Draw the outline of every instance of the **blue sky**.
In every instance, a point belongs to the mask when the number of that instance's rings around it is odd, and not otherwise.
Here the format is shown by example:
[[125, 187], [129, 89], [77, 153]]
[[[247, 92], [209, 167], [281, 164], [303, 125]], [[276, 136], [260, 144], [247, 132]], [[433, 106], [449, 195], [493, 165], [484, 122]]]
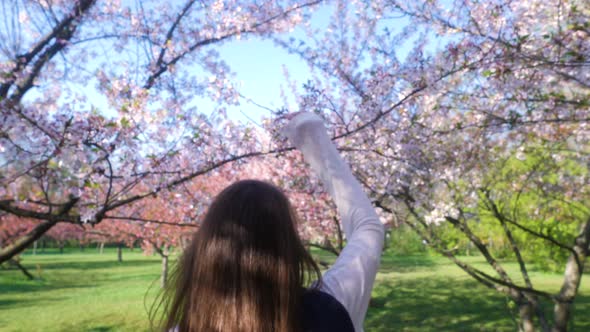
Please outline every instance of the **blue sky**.
[[[246, 121], [250, 121], [244, 114], [256, 121], [260, 120], [261, 116], [269, 116], [270, 112], [256, 105], [256, 104], [275, 110], [285, 105], [281, 97], [281, 87], [290, 98], [288, 102], [293, 105], [294, 101], [284, 74], [286, 69], [289, 73], [289, 80], [296, 82], [297, 89], [301, 88], [303, 83], [310, 79], [310, 71], [308, 66], [298, 55], [290, 54], [284, 49], [277, 46], [270, 39], [252, 38], [233, 40], [217, 48], [221, 57], [230, 67], [236, 76], [236, 80], [240, 87], [239, 90], [241, 94], [256, 103], [252, 103], [243, 98], [240, 101], [240, 105], [235, 107], [228, 107], [228, 115], [235, 119]], [[333, 10], [332, 6], [323, 5], [315, 10], [309, 23], [314, 27], [326, 26]], [[283, 37], [305, 38], [301, 30], [297, 28], [292, 32], [279, 35]], [[202, 106], [209, 104], [211, 109], [215, 106], [211, 101], [202, 100]]]
[[[283, 68], [288, 69], [290, 81], [296, 82], [296, 88], [301, 92], [303, 84], [311, 78], [311, 73], [307, 64], [296, 55], [290, 54], [284, 49], [277, 46], [269, 39], [250, 38], [241, 40], [233, 40], [218, 48], [221, 58], [225, 60], [235, 74], [240, 87], [241, 94], [249, 98], [255, 102], [271, 109], [276, 109], [285, 106], [281, 96], [281, 86], [289, 98], [289, 106], [296, 107], [294, 99], [285, 77]], [[269, 116], [270, 112], [242, 99], [239, 106], [227, 108], [229, 116], [233, 119], [249, 121], [244, 113], [254, 120], [259, 121], [261, 116]], [[332, 18], [334, 7], [330, 5], [322, 5], [316, 9], [308, 23], [314, 28], [318, 29], [322, 34]], [[378, 29], [382, 29], [386, 26], [392, 33], [396, 33], [410, 22], [406, 17], [394, 17], [380, 22]], [[398, 59], [403, 60], [410, 50], [415, 39], [409, 39], [395, 49]], [[300, 28], [296, 28], [292, 33], [279, 35], [288, 38], [292, 36], [296, 39], [307, 39]], [[431, 45], [433, 50], [445, 43], [444, 39], [435, 38], [436, 42]], [[208, 103], [212, 110], [215, 106], [210, 100], [203, 100], [201, 105], [206, 108]]]
[[[283, 101], [281, 97], [281, 86], [286, 92], [289, 88], [284, 76], [284, 67], [290, 72], [290, 79], [298, 82], [298, 87], [309, 78], [310, 72], [307, 65], [298, 57], [276, 46], [271, 40], [250, 39], [248, 40], [234, 41], [222, 46], [219, 50], [222, 59], [224, 59], [235, 73], [240, 93], [256, 103], [272, 109], [276, 109], [283, 106]], [[271, 113], [242, 98], [239, 107], [228, 107], [228, 115], [241, 119], [245, 119], [241, 112], [255, 119], [259, 119], [261, 115], [269, 115]]]

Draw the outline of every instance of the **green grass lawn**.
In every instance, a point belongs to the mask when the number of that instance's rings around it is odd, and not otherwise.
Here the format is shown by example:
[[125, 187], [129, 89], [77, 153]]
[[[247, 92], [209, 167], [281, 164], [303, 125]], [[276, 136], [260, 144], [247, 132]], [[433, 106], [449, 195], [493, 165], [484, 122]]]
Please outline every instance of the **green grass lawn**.
[[[446, 258], [422, 256], [412, 257], [397, 257], [385, 256], [382, 261], [382, 265], [373, 294], [373, 302], [367, 316], [366, 325], [367, 331], [517, 331], [516, 322], [511, 318], [515, 313], [506, 297], [495, 291], [485, 287], [475, 281]], [[574, 324], [570, 331], [590, 331], [590, 276], [586, 275], [582, 282], [581, 290], [575, 305]], [[561, 274], [544, 273], [539, 271], [530, 271], [533, 285], [543, 290], [554, 292], [558, 291], [563, 278]], [[463, 260], [471, 263], [480, 269], [492, 273], [491, 268], [479, 257], [462, 257]], [[508, 270], [511, 276], [517, 276], [519, 269], [516, 263], [504, 263], [504, 267]], [[548, 318], [552, 317], [552, 306], [546, 305], [545, 310]]]
[[[65, 254], [51, 253], [23, 256], [23, 264], [35, 275], [41, 280], [29, 281], [17, 270], [0, 270], [0, 331], [144, 331], [149, 329], [146, 306], [150, 306], [159, 288], [160, 259], [156, 256], [144, 256], [139, 250], [131, 251], [125, 249], [122, 263], [117, 262], [115, 249], [108, 249], [101, 255], [87, 248], [84, 253], [74, 249], [66, 250]], [[511, 318], [509, 305], [505, 297], [478, 284], [444, 258], [423, 256], [397, 257], [389, 255], [384, 257], [365, 324], [367, 332], [378, 331], [516, 331], [515, 324]], [[586, 274], [576, 305], [573, 331], [590, 331], [590, 281]], [[551, 291], [558, 290], [562, 275], [532, 271], [533, 282], [540, 288]], [[469, 261], [486, 270], [481, 258], [465, 257]], [[511, 271], [517, 271], [517, 265], [509, 263], [506, 268]], [[324, 260], [332, 258], [322, 255]]]

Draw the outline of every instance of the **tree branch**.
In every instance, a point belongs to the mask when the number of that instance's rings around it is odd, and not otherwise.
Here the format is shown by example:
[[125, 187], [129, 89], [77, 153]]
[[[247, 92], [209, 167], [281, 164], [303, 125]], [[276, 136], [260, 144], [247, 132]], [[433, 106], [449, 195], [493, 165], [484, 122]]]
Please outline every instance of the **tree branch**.
[[105, 220], [109, 219], [116, 220], [120, 220], [135, 221], [145, 223], [151, 223], [167, 225], [181, 227], [199, 228], [199, 224], [187, 223], [177, 223], [158, 220], [132, 217], [119, 216], [105, 215], [104, 218]]
[[533, 287], [524, 262], [517, 244], [510, 230], [507, 226], [505, 218], [503, 214], [499, 210], [495, 202], [490, 198], [490, 192], [486, 190], [484, 194], [490, 206], [495, 217], [500, 223], [509, 241], [513, 251], [515, 253], [517, 260], [519, 264], [520, 270], [526, 285], [529, 289]]

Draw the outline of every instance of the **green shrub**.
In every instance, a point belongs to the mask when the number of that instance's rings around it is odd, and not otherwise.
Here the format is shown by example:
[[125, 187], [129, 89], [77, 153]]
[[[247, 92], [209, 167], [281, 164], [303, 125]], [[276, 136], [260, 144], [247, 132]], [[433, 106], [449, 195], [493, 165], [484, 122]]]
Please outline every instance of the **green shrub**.
[[396, 255], [407, 255], [418, 254], [427, 252], [427, 248], [420, 237], [409, 227], [405, 225], [400, 226], [400, 227], [389, 229], [386, 234], [386, 251]]

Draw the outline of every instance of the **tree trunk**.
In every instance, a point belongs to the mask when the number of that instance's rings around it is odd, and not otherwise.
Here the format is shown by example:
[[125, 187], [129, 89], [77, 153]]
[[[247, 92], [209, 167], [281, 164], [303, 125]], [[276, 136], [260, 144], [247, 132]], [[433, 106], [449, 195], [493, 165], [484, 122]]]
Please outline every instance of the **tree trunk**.
[[[44, 220], [33, 229], [10, 245], [0, 250], [0, 264], [7, 261], [23, 251], [42, 236], [54, 226], [57, 224], [57, 220]], [[75, 205], [78, 202], [79, 198], [74, 197], [70, 197], [70, 199], [60, 210], [56, 215], [50, 215], [53, 217], [66, 215]], [[30, 217], [29, 212], [26, 211], [21, 214], [19, 209], [14, 209], [9, 203], [5, 205], [5, 202], [0, 201], [0, 209], [10, 213], [12, 213], [22, 217]], [[34, 216], [35, 219], [41, 219]]]
[[59, 249], [59, 253], [62, 254], [63, 254], [64, 250], [64, 243], [61, 241], [58, 242]]
[[36, 264], [37, 275], [38, 275], [39, 280], [42, 280], [42, 271], [41, 266], [40, 264]]
[[162, 255], [162, 262], [161, 287], [163, 288], [166, 286], [168, 274], [168, 255]]
[[117, 249], [117, 256], [118, 262], [122, 262], [123, 261], [122, 258], [122, 249], [123, 245], [120, 243], [119, 242]]
[[35, 240], [33, 243], [33, 250], [32, 254], [35, 255], [36, 255], [37, 252], [38, 240]]
[[0, 264], [9, 260], [30, 246], [33, 242], [37, 240], [56, 224], [55, 222], [51, 221], [44, 221], [39, 224], [33, 229], [28, 233], [20, 238], [10, 245], [0, 250]]
[[11, 258], [9, 261], [10, 264], [16, 266], [29, 280], [33, 280], [34, 279], [33, 275], [29, 273], [27, 269], [23, 266], [22, 266], [18, 260], [14, 258]]
[[104, 242], [102, 242], [100, 243], [99, 254], [103, 254], [104, 248]]
[[41, 253], [45, 253], [45, 250], [46, 242], [44, 238], [41, 242]]
[[554, 326], [552, 330], [554, 332], [566, 332], [567, 330], [568, 324], [570, 317], [572, 307], [573, 307], [571, 303], [563, 302], [564, 303], [559, 303], [555, 305], [554, 310]]
[[519, 332], [534, 332], [535, 328], [533, 320], [533, 315], [534, 311], [530, 303], [523, 303], [518, 306], [519, 312]]
[[549, 322], [547, 321], [544, 310], [536, 296], [529, 296], [529, 300], [531, 303], [538, 321], [541, 327], [540, 331], [545, 332], [550, 332], [551, 330], [551, 326]]
[[573, 247], [573, 252], [568, 259], [566, 266], [562, 287], [557, 297], [558, 301], [554, 307], [554, 321], [553, 332], [563, 332], [567, 331], [569, 321], [571, 320], [571, 314], [575, 298], [577, 294], [584, 270], [584, 264], [590, 250], [590, 218], [582, 228], [581, 232], [575, 240], [575, 244]]

